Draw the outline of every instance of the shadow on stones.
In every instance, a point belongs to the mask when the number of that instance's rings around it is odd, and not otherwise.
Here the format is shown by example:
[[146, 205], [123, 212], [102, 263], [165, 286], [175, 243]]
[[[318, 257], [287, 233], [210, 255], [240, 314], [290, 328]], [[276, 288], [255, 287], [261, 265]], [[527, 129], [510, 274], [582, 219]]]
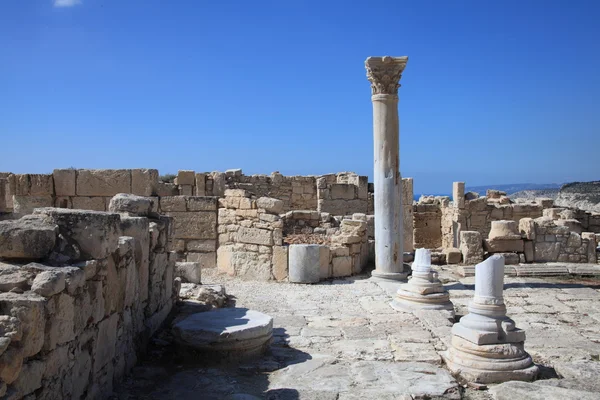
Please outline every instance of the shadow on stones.
[[[573, 289], [590, 288], [600, 290], [600, 283], [597, 281], [587, 281], [583, 283], [567, 282], [532, 282], [530, 283], [512, 282], [504, 284], [504, 290], [511, 289], [563, 289]], [[475, 290], [475, 284], [463, 284], [458, 282], [456, 283], [448, 284], [444, 285], [446, 290]], [[550, 279], [550, 276], [545, 278]]]
[[151, 399], [174, 400], [251, 400], [258, 399], [281, 400], [298, 400], [301, 394], [294, 388], [281, 388], [269, 389], [269, 375], [292, 365], [302, 363], [313, 358], [307, 353], [288, 346], [289, 336], [285, 328], [274, 328], [272, 340], [265, 354], [257, 358], [241, 361], [232, 360], [229, 362], [216, 365], [208, 359], [190, 357], [191, 353], [181, 357], [181, 348], [176, 345], [168, 327], [158, 333], [151, 341], [146, 353], [128, 377], [116, 388], [111, 400], [147, 400]]

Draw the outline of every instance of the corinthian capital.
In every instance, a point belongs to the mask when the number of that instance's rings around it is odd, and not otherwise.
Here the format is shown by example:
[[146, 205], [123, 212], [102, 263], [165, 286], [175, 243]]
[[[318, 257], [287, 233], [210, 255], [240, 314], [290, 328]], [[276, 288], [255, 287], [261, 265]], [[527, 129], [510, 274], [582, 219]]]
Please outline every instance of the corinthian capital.
[[385, 57], [368, 57], [365, 62], [365, 66], [367, 71], [367, 78], [371, 83], [372, 95], [381, 94], [397, 95], [398, 91], [400, 78], [408, 60], [408, 56], [398, 57], [383, 56]]

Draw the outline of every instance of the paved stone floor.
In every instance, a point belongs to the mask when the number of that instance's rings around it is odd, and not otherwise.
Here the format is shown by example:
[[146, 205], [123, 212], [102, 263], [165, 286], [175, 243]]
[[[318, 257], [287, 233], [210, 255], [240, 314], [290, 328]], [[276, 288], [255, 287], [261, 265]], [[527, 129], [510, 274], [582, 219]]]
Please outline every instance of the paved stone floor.
[[[395, 286], [373, 282], [365, 276], [329, 281], [313, 285], [249, 282], [207, 276], [204, 283], [222, 283], [237, 307], [246, 307], [274, 316], [274, 339], [268, 354], [259, 360], [234, 367], [213, 367], [175, 357], [168, 339], [168, 332], [162, 333], [166, 340], [156, 340], [148, 357], [115, 392], [118, 399], [337, 399], [455, 399], [522, 398], [546, 398], [553, 393], [560, 398], [586, 398], [582, 393], [600, 399], [600, 282], [596, 280], [521, 278], [505, 278], [505, 299], [509, 314], [527, 334], [526, 348], [542, 368], [544, 378], [528, 386], [508, 385], [487, 390], [477, 390], [457, 382], [442, 365], [438, 352], [444, 350], [450, 336], [451, 323], [439, 312], [411, 314], [396, 312], [389, 305]], [[441, 276], [450, 292], [458, 315], [464, 315], [473, 291], [474, 277], [462, 278], [443, 270]]]

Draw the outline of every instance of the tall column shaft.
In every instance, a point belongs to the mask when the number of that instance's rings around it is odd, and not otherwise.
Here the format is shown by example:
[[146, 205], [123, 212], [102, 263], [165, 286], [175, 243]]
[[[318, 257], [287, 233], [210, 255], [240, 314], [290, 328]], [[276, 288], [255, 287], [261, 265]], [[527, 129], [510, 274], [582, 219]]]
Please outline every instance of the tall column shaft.
[[369, 57], [366, 61], [367, 75], [372, 88], [374, 149], [374, 178], [375, 242], [376, 268], [372, 273], [373, 277], [396, 280], [405, 279], [407, 274], [404, 270], [403, 263], [403, 222], [402, 193], [401, 189], [402, 181], [399, 168], [399, 136], [398, 93], [399, 81], [407, 61], [407, 57], [395, 57]]
[[374, 152], [375, 225], [376, 271], [388, 274], [399, 273], [403, 271], [403, 241], [401, 179], [399, 169], [399, 133], [398, 106], [398, 97], [393, 95], [380, 94], [372, 96], [373, 108]]

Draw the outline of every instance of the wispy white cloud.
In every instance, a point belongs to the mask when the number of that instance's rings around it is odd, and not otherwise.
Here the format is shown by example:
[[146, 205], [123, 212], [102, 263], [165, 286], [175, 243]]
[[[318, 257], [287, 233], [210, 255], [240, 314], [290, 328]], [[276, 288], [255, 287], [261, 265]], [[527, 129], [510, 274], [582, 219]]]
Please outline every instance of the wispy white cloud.
[[54, 7], [70, 7], [82, 4], [81, 0], [54, 0]]

